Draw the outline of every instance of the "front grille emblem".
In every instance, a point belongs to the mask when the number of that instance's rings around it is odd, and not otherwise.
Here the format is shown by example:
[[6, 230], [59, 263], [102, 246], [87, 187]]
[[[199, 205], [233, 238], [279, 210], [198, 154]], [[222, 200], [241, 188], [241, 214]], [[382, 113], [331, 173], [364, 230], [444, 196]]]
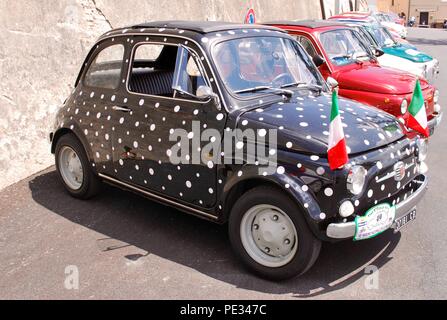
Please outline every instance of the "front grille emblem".
[[405, 176], [406, 170], [405, 165], [401, 160], [394, 165], [394, 180], [397, 181], [401, 181]]

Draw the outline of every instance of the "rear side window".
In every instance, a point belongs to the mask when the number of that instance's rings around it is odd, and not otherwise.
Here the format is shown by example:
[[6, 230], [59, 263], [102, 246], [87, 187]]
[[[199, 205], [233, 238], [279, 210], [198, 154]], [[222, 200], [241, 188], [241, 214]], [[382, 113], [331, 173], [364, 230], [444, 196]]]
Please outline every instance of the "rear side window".
[[124, 45], [118, 44], [107, 47], [100, 52], [90, 66], [86, 73], [84, 83], [88, 86], [109, 89], [114, 89], [118, 88], [120, 82], [124, 53]]

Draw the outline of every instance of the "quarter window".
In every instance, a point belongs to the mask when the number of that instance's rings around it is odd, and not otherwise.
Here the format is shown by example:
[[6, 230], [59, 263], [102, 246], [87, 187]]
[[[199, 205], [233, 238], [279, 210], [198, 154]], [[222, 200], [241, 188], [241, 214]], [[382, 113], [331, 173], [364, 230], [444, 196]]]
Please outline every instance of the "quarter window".
[[85, 84], [88, 86], [109, 89], [115, 89], [119, 86], [124, 54], [124, 49], [123, 45], [119, 44], [110, 46], [102, 50], [91, 64], [85, 75]]
[[310, 40], [305, 37], [301, 36], [297, 38], [298, 39], [300, 43], [309, 55], [313, 58], [317, 56], [318, 55], [313, 45]]

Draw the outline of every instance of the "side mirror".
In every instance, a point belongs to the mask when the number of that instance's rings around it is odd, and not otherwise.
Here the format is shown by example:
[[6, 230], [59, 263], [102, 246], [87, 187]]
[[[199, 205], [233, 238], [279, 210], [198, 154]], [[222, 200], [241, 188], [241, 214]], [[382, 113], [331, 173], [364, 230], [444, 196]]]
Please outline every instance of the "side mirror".
[[325, 63], [326, 62], [324, 58], [319, 55], [317, 55], [313, 57], [313, 61], [316, 66], [319, 67]]
[[332, 91], [333, 89], [338, 87], [339, 85], [338, 81], [331, 77], [328, 77], [326, 81], [328, 86], [329, 86]]
[[213, 91], [209, 86], [199, 86], [199, 87], [196, 92], [196, 96], [201, 100], [204, 101], [212, 99], [216, 106], [218, 110], [221, 110], [220, 100], [218, 95], [215, 93]]
[[375, 56], [375, 57], [379, 57], [383, 55], [384, 53], [384, 51], [379, 48], [375, 47], [372, 49]]

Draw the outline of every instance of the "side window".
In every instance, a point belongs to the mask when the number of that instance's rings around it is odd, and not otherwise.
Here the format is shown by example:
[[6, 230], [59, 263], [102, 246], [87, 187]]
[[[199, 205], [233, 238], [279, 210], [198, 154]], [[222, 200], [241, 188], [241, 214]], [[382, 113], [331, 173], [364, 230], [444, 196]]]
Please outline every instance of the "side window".
[[310, 40], [305, 37], [299, 35], [298, 40], [302, 46], [311, 57], [313, 58], [318, 55], [313, 45]]
[[176, 92], [175, 91], [176, 96], [181, 96], [182, 98], [186, 98], [195, 97], [198, 87], [207, 85], [207, 84], [200, 68], [200, 63], [198, 63], [196, 56], [192, 54], [189, 50], [184, 47], [180, 47], [177, 55], [175, 73], [174, 72], [173, 88]]
[[172, 88], [173, 81], [178, 49], [177, 45], [146, 44], [137, 45], [134, 53], [134, 57], [132, 63], [132, 68], [129, 80], [128, 87], [129, 91], [141, 94], [154, 95], [168, 97], [173, 97], [174, 90]]
[[124, 46], [120, 44], [116, 44], [105, 48], [99, 53], [89, 67], [86, 73], [84, 83], [88, 86], [109, 89], [115, 89], [119, 86], [124, 54]]

